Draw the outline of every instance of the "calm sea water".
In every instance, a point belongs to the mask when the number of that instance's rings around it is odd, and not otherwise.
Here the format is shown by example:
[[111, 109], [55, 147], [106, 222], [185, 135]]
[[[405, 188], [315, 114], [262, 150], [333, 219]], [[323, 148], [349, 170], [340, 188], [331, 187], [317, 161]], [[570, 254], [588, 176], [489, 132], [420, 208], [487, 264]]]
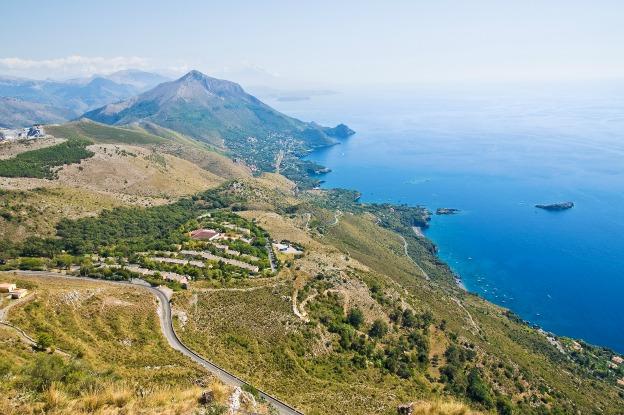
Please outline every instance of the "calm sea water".
[[[395, 91], [371, 90], [314, 97], [307, 101], [283, 102], [268, 100], [270, 104], [293, 116], [330, 125], [344, 121], [358, 133], [339, 145], [313, 153], [310, 157], [334, 171], [324, 176], [325, 186], [357, 189], [362, 192], [364, 201], [405, 203], [430, 207], [449, 207], [461, 209], [461, 213], [453, 216], [435, 216], [426, 234], [438, 245], [440, 255], [461, 277], [467, 289], [511, 309], [527, 320], [558, 334], [580, 338], [624, 352], [624, 102], [622, 89], [612, 85], [522, 86], [455, 90], [430, 88]], [[551, 212], [536, 209], [533, 204], [572, 201], [577, 205], [569, 211]]]

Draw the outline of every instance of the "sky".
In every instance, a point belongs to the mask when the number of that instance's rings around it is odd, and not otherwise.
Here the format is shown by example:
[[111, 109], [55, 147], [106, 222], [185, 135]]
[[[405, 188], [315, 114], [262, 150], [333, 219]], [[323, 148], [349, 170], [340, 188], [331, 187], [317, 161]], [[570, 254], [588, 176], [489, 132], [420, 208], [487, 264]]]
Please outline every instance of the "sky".
[[192, 69], [238, 81], [261, 84], [345, 85], [431, 83], [436, 82], [484, 82], [574, 80], [623, 78], [624, 72], [624, 3], [620, 0], [514, 0], [310, 1], [166, 1], [152, 0], [91, 2], [63, 0], [51, 1], [5, 0], [0, 3], [0, 74], [39, 78], [68, 78], [131, 68], [152, 70], [174, 76]]

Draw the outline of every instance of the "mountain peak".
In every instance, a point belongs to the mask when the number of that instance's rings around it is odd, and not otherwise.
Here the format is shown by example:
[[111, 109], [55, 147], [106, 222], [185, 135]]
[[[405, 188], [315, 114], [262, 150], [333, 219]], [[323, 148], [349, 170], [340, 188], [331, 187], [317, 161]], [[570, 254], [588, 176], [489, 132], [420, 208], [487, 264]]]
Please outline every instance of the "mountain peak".
[[236, 148], [242, 145], [242, 140], [252, 136], [273, 140], [273, 134], [278, 133], [291, 136], [310, 147], [334, 144], [337, 139], [354, 133], [346, 127], [328, 128], [312, 123], [305, 123], [280, 113], [244, 91], [239, 84], [229, 81], [210, 77], [197, 70], [193, 70], [176, 80], [163, 83], [150, 90], [128, 100], [113, 104], [88, 112], [84, 116], [99, 122], [120, 125], [130, 124], [139, 121], [148, 121], [221, 147], [231, 145]]
[[192, 70], [180, 78], [182, 80], [188, 79], [203, 80], [210, 77], [197, 70]]
[[197, 92], [206, 92], [212, 95], [223, 96], [232, 96], [248, 98], [246, 93], [239, 84], [230, 81], [214, 78], [196, 70], [192, 70], [172, 83], [178, 87], [178, 88], [183, 86], [185, 90], [191, 89]]

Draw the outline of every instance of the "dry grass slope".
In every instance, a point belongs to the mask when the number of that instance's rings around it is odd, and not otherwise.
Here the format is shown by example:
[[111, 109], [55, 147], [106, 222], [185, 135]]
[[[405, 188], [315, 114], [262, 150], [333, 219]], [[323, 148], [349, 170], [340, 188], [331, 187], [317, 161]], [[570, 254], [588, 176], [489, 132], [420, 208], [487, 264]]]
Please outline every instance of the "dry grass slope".
[[[13, 332], [0, 328], [0, 366], [9, 361], [13, 372], [0, 384], [0, 414], [64, 414], [69, 413], [124, 414], [190, 414], [198, 408], [198, 396], [205, 387], [218, 391], [217, 397], [225, 403], [229, 391], [189, 360], [171, 349], [161, 335], [158, 319], [155, 312], [155, 301], [151, 294], [132, 288], [116, 287], [98, 282], [31, 278], [19, 276], [20, 285], [29, 284], [32, 298], [9, 312], [9, 320], [34, 337], [41, 331], [51, 334], [55, 346], [67, 351], [73, 356], [78, 356], [98, 373], [104, 374], [101, 381], [91, 387], [77, 393], [69, 391], [63, 384], [53, 383], [43, 392], [35, 394], [18, 386], [10, 389], [11, 377], [17, 376], [20, 369], [28, 367], [41, 352], [35, 352], [19, 340]], [[0, 281], [15, 281], [15, 276], [0, 273]]]

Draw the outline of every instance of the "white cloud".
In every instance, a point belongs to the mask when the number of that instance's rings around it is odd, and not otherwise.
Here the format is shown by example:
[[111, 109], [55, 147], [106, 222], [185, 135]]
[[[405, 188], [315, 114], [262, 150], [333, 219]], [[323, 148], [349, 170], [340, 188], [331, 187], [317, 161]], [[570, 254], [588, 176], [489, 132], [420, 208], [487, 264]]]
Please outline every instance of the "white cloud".
[[148, 69], [149, 63], [147, 59], [140, 57], [125, 57], [121, 56], [108, 58], [104, 57], [89, 57], [77, 55], [64, 57], [38, 60], [15, 57], [0, 58], [0, 70], [24, 77], [36, 77], [55, 78], [79, 76], [86, 76], [98, 73], [108, 73], [126, 69]]

